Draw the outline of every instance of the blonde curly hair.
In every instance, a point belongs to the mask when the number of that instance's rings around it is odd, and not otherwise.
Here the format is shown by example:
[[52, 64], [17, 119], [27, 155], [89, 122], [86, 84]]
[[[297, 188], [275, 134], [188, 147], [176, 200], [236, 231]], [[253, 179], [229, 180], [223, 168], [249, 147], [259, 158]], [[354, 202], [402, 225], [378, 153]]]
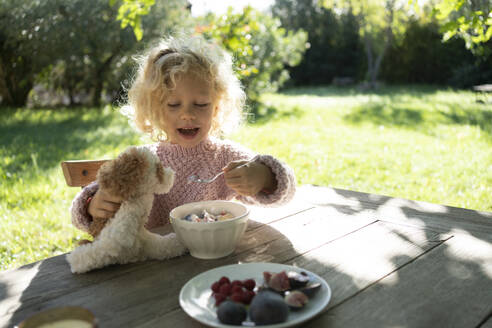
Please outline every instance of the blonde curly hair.
[[193, 74], [207, 82], [211, 85], [217, 98], [218, 108], [214, 114], [209, 134], [219, 137], [234, 130], [242, 120], [245, 101], [245, 94], [239, 81], [232, 70], [232, 58], [228, 53], [213, 43], [200, 36], [188, 36], [184, 37], [171, 37], [165, 38], [141, 56], [135, 57], [138, 65], [137, 72], [128, 93], [127, 104], [122, 107], [122, 112], [133, 120], [137, 128], [145, 133], [149, 133], [152, 138], [159, 140], [167, 140], [163, 125], [163, 115], [162, 106], [176, 85], [176, 79], [182, 74]]

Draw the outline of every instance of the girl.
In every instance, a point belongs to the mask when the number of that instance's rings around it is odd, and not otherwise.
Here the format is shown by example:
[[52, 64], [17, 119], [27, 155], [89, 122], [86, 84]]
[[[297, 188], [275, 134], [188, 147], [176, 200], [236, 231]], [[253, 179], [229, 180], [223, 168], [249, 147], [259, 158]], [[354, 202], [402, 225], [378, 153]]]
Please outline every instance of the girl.
[[[278, 205], [289, 201], [295, 193], [295, 178], [291, 168], [270, 155], [257, 155], [235, 143], [217, 138], [237, 127], [240, 120], [245, 99], [245, 95], [238, 80], [233, 73], [231, 57], [225, 51], [199, 37], [165, 39], [138, 60], [138, 71], [128, 94], [128, 103], [122, 110], [133, 119], [138, 129], [153, 136], [158, 142], [148, 147], [159, 156], [164, 166], [175, 170], [175, 182], [169, 193], [155, 197], [146, 227], [150, 229], [169, 223], [169, 211], [178, 206], [190, 202], [219, 199], [228, 200], [235, 198], [248, 204], [267, 205]], [[73, 225], [88, 232], [93, 218], [111, 219], [119, 208], [121, 200], [102, 189], [94, 182], [82, 190], [74, 199], [71, 210]], [[209, 184], [188, 183], [188, 177], [195, 174], [202, 178], [212, 177], [221, 170], [225, 171], [221, 177]]]

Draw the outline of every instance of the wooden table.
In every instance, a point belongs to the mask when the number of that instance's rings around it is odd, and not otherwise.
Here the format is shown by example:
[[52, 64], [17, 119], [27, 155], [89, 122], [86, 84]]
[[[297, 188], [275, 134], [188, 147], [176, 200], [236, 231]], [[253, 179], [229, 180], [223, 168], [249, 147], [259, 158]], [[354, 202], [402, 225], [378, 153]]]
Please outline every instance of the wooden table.
[[308, 186], [302, 186], [294, 201], [281, 208], [252, 208], [251, 219], [244, 237], [234, 254], [220, 260], [199, 260], [188, 255], [167, 261], [149, 261], [135, 264], [114, 266], [80, 275], [71, 274], [64, 255], [58, 256], [0, 273], [0, 327], [11, 327], [27, 317], [41, 310], [62, 305], [80, 305], [93, 311], [102, 327], [201, 327], [199, 323], [188, 316], [179, 306], [178, 295], [182, 286], [190, 279], [200, 273], [219, 266], [241, 262], [271, 262], [297, 265], [322, 276], [332, 288], [332, 298], [326, 310], [302, 327], [492, 327], [492, 213], [475, 211], [345, 190]]

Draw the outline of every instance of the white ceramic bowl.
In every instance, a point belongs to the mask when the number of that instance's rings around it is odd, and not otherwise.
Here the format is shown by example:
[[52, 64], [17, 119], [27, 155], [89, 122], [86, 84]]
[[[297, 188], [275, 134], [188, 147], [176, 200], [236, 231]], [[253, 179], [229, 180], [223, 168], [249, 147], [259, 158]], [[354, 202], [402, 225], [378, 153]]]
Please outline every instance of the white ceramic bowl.
[[[246, 229], [249, 216], [249, 209], [242, 204], [230, 201], [214, 200], [212, 201], [207, 201], [188, 203], [175, 208], [170, 213], [170, 220], [175, 231], [180, 241], [189, 249], [191, 256], [202, 259], [212, 259], [224, 257], [232, 253], [235, 249], [238, 242]], [[229, 212], [235, 217], [223, 221], [209, 222], [192, 222], [181, 219], [189, 214], [199, 214], [204, 210], [212, 214], [217, 214], [223, 211]]]

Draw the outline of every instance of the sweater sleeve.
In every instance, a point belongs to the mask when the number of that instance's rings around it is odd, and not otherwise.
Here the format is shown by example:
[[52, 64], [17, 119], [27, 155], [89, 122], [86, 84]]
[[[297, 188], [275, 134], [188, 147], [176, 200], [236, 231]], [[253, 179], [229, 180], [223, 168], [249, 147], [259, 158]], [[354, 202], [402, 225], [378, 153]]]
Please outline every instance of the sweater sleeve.
[[74, 226], [83, 231], [88, 232], [90, 224], [92, 221], [92, 217], [87, 213], [88, 207], [87, 202], [88, 198], [93, 196], [97, 192], [98, 188], [97, 182], [94, 182], [89, 185], [83, 188], [74, 198], [70, 209], [71, 213], [71, 219]]
[[237, 196], [237, 199], [243, 202], [256, 205], [269, 206], [278, 206], [287, 203], [294, 197], [296, 190], [296, 181], [295, 176], [291, 168], [282, 162], [270, 155], [257, 155], [253, 160], [261, 163], [269, 167], [274, 175], [277, 183], [276, 189], [273, 193], [269, 194], [262, 192], [259, 193], [253, 197], [241, 196]]

